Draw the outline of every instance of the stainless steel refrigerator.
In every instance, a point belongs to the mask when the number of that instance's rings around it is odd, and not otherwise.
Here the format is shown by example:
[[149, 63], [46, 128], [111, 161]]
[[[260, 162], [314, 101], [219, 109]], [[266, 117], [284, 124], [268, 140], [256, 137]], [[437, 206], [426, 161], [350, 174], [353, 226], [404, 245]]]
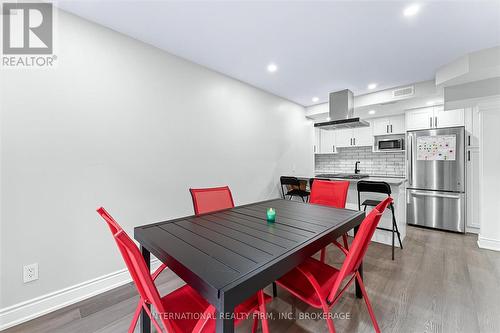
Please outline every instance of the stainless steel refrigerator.
[[406, 197], [407, 205], [407, 224], [465, 233], [465, 132], [464, 127], [447, 128], [413, 131], [407, 132], [407, 172], [408, 180]]

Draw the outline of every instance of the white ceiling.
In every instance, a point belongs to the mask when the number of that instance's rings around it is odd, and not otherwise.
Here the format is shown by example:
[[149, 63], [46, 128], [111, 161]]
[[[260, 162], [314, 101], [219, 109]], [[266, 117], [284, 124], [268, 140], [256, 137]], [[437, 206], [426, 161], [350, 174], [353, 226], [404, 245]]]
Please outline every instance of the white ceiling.
[[[500, 1], [444, 1], [422, 2], [421, 12], [413, 17], [403, 17], [402, 10], [412, 2], [402, 1], [329, 2], [303, 1], [233, 1], [225, 2], [137, 1], [59, 1], [59, 7], [182, 57], [306, 106], [313, 104], [311, 97], [318, 96], [319, 103], [327, 101], [328, 92], [349, 88], [357, 95], [368, 92], [367, 85], [372, 82], [378, 83], [377, 90], [434, 78], [436, 69], [469, 52], [500, 45]], [[271, 62], [278, 64], [278, 71], [272, 74], [267, 72], [266, 65]]]

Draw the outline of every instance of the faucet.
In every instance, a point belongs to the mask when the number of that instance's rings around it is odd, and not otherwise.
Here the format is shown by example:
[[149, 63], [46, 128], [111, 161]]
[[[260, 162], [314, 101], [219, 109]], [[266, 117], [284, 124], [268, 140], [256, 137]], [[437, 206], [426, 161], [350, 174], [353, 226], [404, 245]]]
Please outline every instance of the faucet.
[[360, 172], [359, 168], [358, 167], [358, 166], [360, 162], [361, 161], [356, 161], [355, 164], [354, 172], [355, 174], [359, 174]]

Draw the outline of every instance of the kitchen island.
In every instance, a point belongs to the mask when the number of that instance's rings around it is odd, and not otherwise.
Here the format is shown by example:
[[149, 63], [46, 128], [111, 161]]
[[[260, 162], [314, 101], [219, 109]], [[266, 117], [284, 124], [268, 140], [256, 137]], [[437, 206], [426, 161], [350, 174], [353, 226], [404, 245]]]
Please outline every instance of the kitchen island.
[[[361, 180], [368, 181], [382, 181], [388, 183], [391, 187], [392, 194], [391, 195], [394, 201], [394, 205], [397, 225], [400, 233], [403, 244], [406, 233], [406, 214], [405, 189], [406, 179], [402, 177], [379, 176], [375, 175], [360, 179], [350, 179], [318, 176], [326, 172], [317, 172], [315, 176], [304, 176], [296, 177], [302, 180], [308, 180], [315, 177], [322, 178], [326, 178], [330, 180], [345, 181], [349, 181], [350, 183], [346, 204], [346, 208], [356, 210], [358, 209], [358, 205], [357, 182]], [[392, 242], [392, 232], [381, 230], [377, 230], [371, 240], [391, 246]], [[392, 214], [388, 208], [379, 223], [379, 227], [392, 229]], [[360, 201], [362, 202], [366, 199], [382, 200], [387, 196], [383, 194], [361, 192]], [[395, 246], [399, 247], [397, 236], [395, 234]], [[374, 207], [367, 207], [368, 212]], [[351, 230], [350, 235], [354, 235]]]

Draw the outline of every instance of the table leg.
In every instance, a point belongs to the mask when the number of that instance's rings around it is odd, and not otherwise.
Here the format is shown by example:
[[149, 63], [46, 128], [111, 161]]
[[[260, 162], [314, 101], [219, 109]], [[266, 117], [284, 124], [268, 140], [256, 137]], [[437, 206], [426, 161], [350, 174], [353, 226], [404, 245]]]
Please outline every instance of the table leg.
[[224, 297], [222, 294], [222, 306], [221, 311], [217, 313], [216, 324], [216, 333], [234, 333], [234, 319], [232, 315], [233, 315], [234, 309], [230, 309], [224, 306]]
[[[143, 333], [151, 333], [151, 320], [148, 315], [146, 311], [143, 309], [141, 313], [140, 328], [140, 332]], [[147, 267], [149, 271], [150, 269], [150, 252], [145, 248], [141, 246], [140, 249], [145, 262]], [[151, 309], [150, 305], [147, 305], [149, 309]]]
[[[355, 282], [356, 297], [358, 298], [362, 298], [363, 297], [362, 292], [357, 280]], [[363, 279], [363, 263], [361, 262], [359, 266], [358, 271], [360, 275], [361, 279]], [[354, 235], [356, 235], [359, 228], [359, 226], [358, 226], [354, 228]]]

